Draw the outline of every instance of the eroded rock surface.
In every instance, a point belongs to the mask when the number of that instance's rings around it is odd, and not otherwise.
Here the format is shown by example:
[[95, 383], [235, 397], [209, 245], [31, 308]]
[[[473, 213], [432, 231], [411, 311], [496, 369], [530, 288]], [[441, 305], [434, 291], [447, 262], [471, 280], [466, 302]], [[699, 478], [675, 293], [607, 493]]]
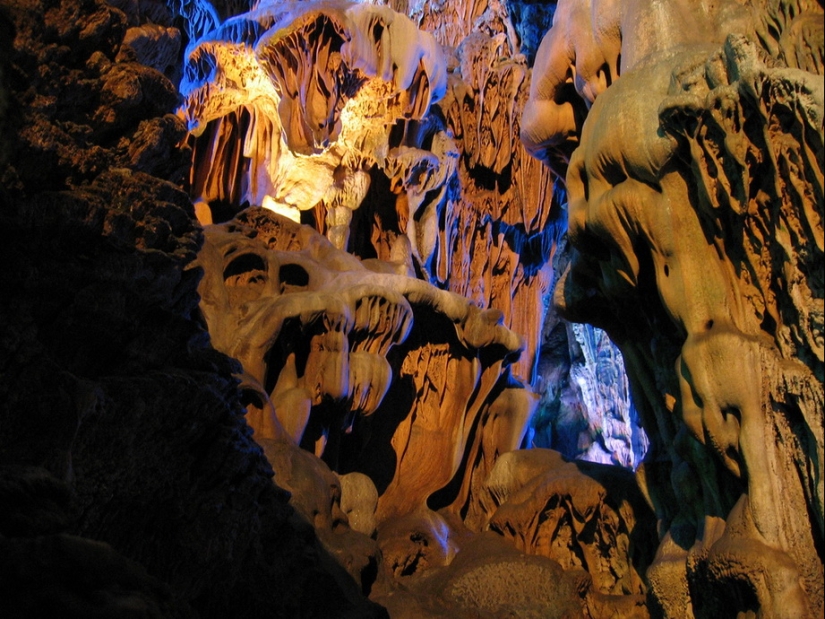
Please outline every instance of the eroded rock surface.
[[[649, 610], [671, 616], [715, 617], [727, 611], [781, 617], [815, 616], [822, 611], [822, 10], [816, 3], [561, 3], [532, 77], [507, 7], [497, 2], [392, 2], [392, 6], [304, 3], [118, 1], [116, 5], [44, 1], [9, 5], [18, 36], [1, 37], [0, 125], [20, 128], [15, 141], [1, 144], [4, 272], [2, 414], [3, 493], [22, 507], [2, 514], [0, 544], [14, 556], [42, 553], [59, 573], [87, 567], [89, 588], [161, 616], [382, 616], [367, 594], [400, 617], [646, 617]], [[620, 344], [653, 450], [638, 474], [641, 494], [630, 472], [567, 462], [549, 451], [516, 452], [535, 401], [523, 385], [534, 382], [545, 303], [565, 214], [550, 171], [529, 156], [518, 135], [559, 174], [567, 174], [572, 262], [557, 295], [566, 315], [600, 325]], [[27, 593], [32, 574], [1, 564], [4, 586]], [[169, 81], [182, 71], [172, 61], [187, 43], [183, 100]], [[653, 523], [644, 500], [654, 507], [663, 541], [652, 558]], [[89, 594], [82, 588], [59, 592], [57, 605]]]
[[[206, 271], [200, 287], [201, 307], [215, 347], [242, 361], [250, 423], [260, 438], [282, 439], [287, 436], [341, 470], [356, 466], [370, 472], [379, 485], [378, 521], [425, 506], [428, 498], [454, 480], [462, 487], [454, 501], [465, 501], [472, 476], [484, 477], [498, 454], [518, 447], [531, 411], [529, 398], [509, 380], [508, 365], [520, 350], [520, 339], [500, 324], [500, 313], [480, 309], [465, 299], [404, 275], [371, 271], [356, 258], [336, 248], [315, 231], [265, 209], [246, 209], [230, 222], [206, 227], [205, 244], [197, 263]], [[391, 445], [394, 453], [383, 453]]]
[[[524, 389], [510, 381], [508, 367], [521, 342], [500, 323], [500, 314], [409, 276], [372, 270], [312, 230], [264, 208], [249, 208], [227, 223], [208, 226], [197, 264], [204, 269], [201, 310], [217, 347], [240, 359], [249, 420], [291, 502], [316, 531], [328, 552], [371, 598], [388, 607], [392, 616], [468, 616], [483, 611], [496, 616], [563, 616], [570, 613], [646, 617], [644, 572], [651, 559], [652, 516], [629, 471], [593, 468], [582, 471], [555, 453], [538, 450], [516, 452], [533, 406]], [[361, 523], [356, 529], [351, 506], [359, 505]], [[477, 534], [489, 528], [494, 539], [481, 540]], [[355, 471], [336, 478], [326, 463], [342, 472]], [[369, 407], [358, 394], [373, 394]]]
[[[376, 8], [306, 3], [294, 11], [266, 4], [220, 23], [197, 38], [189, 50], [182, 117], [188, 118], [194, 152], [190, 192], [205, 205], [203, 223], [229, 220], [206, 228], [207, 243], [198, 261], [207, 271], [202, 287], [203, 311], [217, 347], [241, 360], [250, 421], [261, 440], [298, 443], [342, 473], [359, 470], [373, 480], [378, 496], [374, 517], [383, 558], [373, 591], [376, 599], [398, 595], [398, 583], [449, 567], [465, 542], [486, 527], [491, 516], [487, 479], [499, 456], [519, 446], [535, 398], [510, 376], [533, 382], [555, 245], [563, 231], [562, 210], [549, 172], [530, 156], [517, 138], [531, 76], [503, 4], [451, 5], [450, 10], [478, 12], [471, 28], [467, 19], [451, 22], [429, 5], [401, 6], [419, 26], [431, 30], [441, 49], [399, 14]], [[432, 51], [433, 70], [420, 60], [425, 77], [414, 96], [402, 78], [411, 67], [381, 71], [381, 59], [389, 52], [415, 56], [422, 47]], [[491, 606], [472, 595], [454, 599], [448, 607], [508, 613], [508, 603]], [[532, 612], [548, 612], [550, 601], [582, 610], [586, 592], [571, 600], [553, 595], [527, 604]], [[429, 584], [414, 594], [416, 609], [433, 608]], [[328, 242], [271, 211], [313, 226]], [[525, 336], [527, 346], [519, 358], [512, 330]], [[579, 563], [575, 577], [593, 583]], [[562, 569], [543, 549], [552, 571]], [[597, 613], [615, 612], [612, 602]], [[601, 570], [594, 560], [583, 568]], [[443, 71], [445, 84], [432, 80]]]
[[595, 592], [613, 596], [637, 596], [629, 604], [644, 604], [645, 573], [652, 558], [655, 541], [649, 538], [653, 515], [637, 485], [633, 473], [618, 467], [564, 460], [558, 452], [542, 449], [513, 451], [499, 458], [486, 484], [489, 493], [484, 502], [490, 513], [489, 528], [514, 541], [516, 547], [528, 553], [552, 558], [566, 569], [582, 569], [592, 576]]
[[[321, 222], [341, 247], [346, 247], [346, 234], [340, 234], [363, 199], [370, 181], [363, 173], [373, 166], [403, 168], [395, 171], [400, 185], [425, 182], [418, 178], [430, 166], [450, 166], [449, 148], [433, 163], [425, 153], [405, 152], [406, 163], [399, 164], [388, 139], [395, 122], [420, 121], [432, 102], [442, 97], [446, 82], [445, 65], [432, 37], [418, 30], [408, 18], [380, 5], [308, 3], [262, 3], [259, 9], [230, 18], [189, 45], [182, 89], [186, 101], [180, 112], [193, 133], [194, 157], [190, 182], [192, 195], [209, 203], [226, 203], [237, 211], [242, 204], [271, 206], [299, 221], [301, 211], [321, 208]], [[437, 181], [418, 192], [439, 186]]]
[[[204, 205], [202, 222], [225, 221], [247, 205], [263, 206], [314, 226], [337, 246], [364, 258], [393, 263], [398, 271], [414, 275], [472, 299], [482, 307], [501, 310], [505, 325], [526, 337], [527, 348], [513, 371], [524, 382], [534, 381], [542, 312], [534, 311], [549, 292], [551, 247], [562, 232], [560, 205], [554, 201], [550, 173], [527, 154], [517, 137], [530, 74], [503, 4], [458, 3], [454, 10], [469, 10], [480, 19], [473, 30], [466, 19], [452, 22], [427, 4], [405, 7], [413, 20], [384, 6], [310, 3], [293, 6], [263, 3], [255, 10], [227, 19], [189, 45], [183, 89], [186, 99], [178, 114], [188, 122], [194, 153], [189, 187], [192, 197]], [[434, 21], [462, 27], [452, 36]]]
[[533, 383], [546, 296], [553, 276], [551, 260], [556, 243], [563, 231], [561, 207], [553, 190], [551, 174], [529, 156], [517, 139], [521, 113], [529, 90], [530, 74], [523, 56], [515, 52], [515, 42], [503, 33], [495, 34], [483, 30], [469, 35], [456, 50], [458, 65], [451, 77], [447, 94], [439, 106], [459, 147], [458, 191], [440, 214], [434, 264], [431, 268], [434, 278], [448, 289], [468, 297], [480, 305], [500, 310], [508, 327], [525, 336], [526, 350], [513, 372], [525, 382]]
[[779, 1], [741, 5], [731, 1], [693, 7], [673, 2], [654, 21], [646, 18], [651, 3], [560, 2], [553, 27], [540, 48], [522, 137], [531, 149], [566, 177], [570, 198], [569, 233], [576, 252], [556, 299], [567, 315], [605, 327], [622, 349], [654, 451], [642, 474], [665, 535], [648, 574], [654, 598], [666, 617], [713, 617], [724, 611], [773, 617], [813, 617], [822, 614], [823, 594], [823, 438], [823, 256], [823, 67], [822, 4]]
[[188, 153], [177, 148], [186, 128], [172, 113], [179, 100], [175, 88], [162, 72], [137, 63], [121, 44], [131, 22], [125, 13], [102, 2], [3, 2], [0, 8], [0, 116], [4, 130], [0, 138], [0, 253], [6, 268], [0, 276], [0, 470], [0, 612], [4, 617], [81, 616], [225, 617], [230, 616], [382, 616], [382, 610], [366, 601], [351, 580], [343, 587], [319, 559], [322, 550], [313, 531], [295, 526], [285, 493], [273, 484], [271, 468], [245, 422], [236, 379], [237, 363], [212, 349], [197, 315], [199, 272], [187, 268], [203, 239], [190, 200], [179, 186], [187, 169]]

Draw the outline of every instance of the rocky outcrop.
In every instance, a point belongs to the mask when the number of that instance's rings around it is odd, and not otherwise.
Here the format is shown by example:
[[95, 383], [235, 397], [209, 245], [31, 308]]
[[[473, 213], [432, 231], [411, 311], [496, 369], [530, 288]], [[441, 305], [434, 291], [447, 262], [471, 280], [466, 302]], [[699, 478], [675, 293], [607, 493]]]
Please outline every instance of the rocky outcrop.
[[566, 177], [570, 197], [569, 234], [576, 251], [556, 298], [567, 316], [604, 327], [622, 349], [653, 452], [641, 474], [664, 533], [657, 557], [648, 572], [653, 598], [665, 617], [714, 617], [725, 611], [776, 617], [813, 617], [822, 614], [823, 285], [821, 267], [823, 242], [822, 5], [814, 2], [775, 1], [741, 5], [730, 1], [694, 8], [675, 2], [655, 22], [645, 21], [646, 1], [618, 6], [575, 1], [559, 5], [555, 25], [541, 45], [522, 136], [531, 149]]
[[265, 209], [251, 207], [227, 223], [206, 227], [206, 241], [197, 263], [206, 272], [200, 286], [202, 311], [215, 347], [241, 361], [249, 421], [259, 438], [290, 439], [321, 457], [338, 470], [359, 469], [379, 482], [378, 521], [425, 507], [429, 497], [453, 481], [463, 489], [453, 500], [464, 503], [472, 476], [484, 478], [497, 454], [517, 448], [531, 411], [529, 399], [509, 384], [508, 364], [521, 348], [519, 338], [500, 324], [500, 313], [480, 310], [465, 299], [404, 275], [371, 271], [357, 259], [333, 246], [315, 231]]
[[494, 617], [608, 617], [649, 618], [645, 600], [644, 570], [652, 558], [654, 544], [649, 532], [653, 516], [634, 482], [633, 474], [623, 469], [594, 464], [565, 462], [557, 452], [537, 449], [510, 452], [499, 458], [479, 496], [489, 516], [489, 530], [474, 534], [457, 527], [449, 514], [414, 513], [380, 532], [378, 542], [398, 584], [395, 588], [377, 587], [372, 598], [387, 607], [392, 617], [462, 618], [488, 614]]
[[505, 325], [526, 337], [526, 351], [513, 370], [522, 381], [533, 382], [542, 312], [534, 312], [546, 295], [552, 273], [548, 261], [554, 241], [563, 231], [548, 172], [527, 154], [516, 136], [529, 85], [529, 72], [503, 4], [471, 8], [480, 15], [479, 30], [447, 33], [448, 20], [427, 4], [409, 8], [412, 20], [383, 6], [301, 4], [290, 10], [270, 4], [228, 19], [190, 45], [182, 88], [186, 98], [179, 114], [189, 125], [194, 153], [189, 188], [194, 199], [205, 202], [203, 222], [224, 221], [246, 205], [263, 206], [315, 227], [337, 246], [360, 256], [395, 263], [400, 270], [472, 299], [482, 307], [501, 310]]
[[[448, 139], [441, 136], [442, 150], [435, 155], [403, 141], [390, 142], [390, 133], [395, 124], [420, 121], [432, 102], [444, 95], [446, 68], [431, 36], [418, 30], [406, 17], [381, 6], [355, 4], [338, 6], [303, 3], [295, 5], [271, 5], [231, 18], [189, 46], [182, 88], [186, 100], [179, 113], [191, 130], [194, 155], [189, 189], [193, 197], [211, 205], [210, 220], [227, 218], [213, 215], [222, 203], [237, 212], [243, 204], [265, 205], [300, 221], [302, 212], [319, 209], [319, 226], [339, 248], [346, 248], [352, 212], [360, 206], [370, 185], [369, 169], [378, 165], [393, 180], [395, 191], [420, 202], [425, 192], [437, 190], [448, 178], [452, 155]], [[409, 260], [409, 250], [395, 252]], [[416, 249], [416, 234], [408, 234]]]
[[[405, 275], [374, 271], [312, 230], [266, 209], [250, 207], [225, 224], [208, 225], [197, 265], [206, 271], [200, 287], [202, 312], [216, 347], [241, 360], [248, 418], [280, 482], [291, 494], [291, 504], [312, 524], [325, 548], [372, 599], [388, 606], [392, 616], [472, 616], [473, 611], [540, 617], [552, 612], [646, 617], [643, 574], [652, 557], [652, 515], [630, 472], [591, 465], [581, 470], [549, 450], [513, 451], [519, 444], [532, 407], [523, 389], [509, 382], [508, 366], [520, 343], [492, 310], [482, 311], [466, 299]], [[351, 518], [373, 523], [354, 530]], [[337, 478], [326, 464], [342, 472], [356, 470]], [[476, 536], [486, 528], [498, 536]]]
[[482, 502], [492, 515], [489, 521], [490, 530], [498, 532], [528, 554], [552, 558], [566, 569], [583, 569], [592, 576], [594, 589], [601, 594], [616, 596], [637, 596], [623, 601], [631, 606], [644, 604], [645, 572], [653, 555], [655, 541], [648, 536], [652, 523], [652, 514], [637, 486], [634, 475], [620, 467], [567, 461], [557, 452], [543, 449], [512, 451], [500, 457], [486, 483], [487, 494]]
[[190, 199], [179, 187], [189, 154], [176, 148], [186, 128], [171, 112], [179, 100], [174, 87], [162, 73], [139, 64], [121, 45], [129, 23], [124, 13], [102, 2], [45, 1], [2, 3], [2, 78], [0, 118], [18, 133], [3, 133], [0, 201], [3, 302], [0, 306], [0, 495], [0, 562], [3, 616], [123, 616], [128, 613], [150, 616], [382, 616], [382, 610], [366, 601], [352, 581], [337, 580], [312, 529], [298, 523], [285, 493], [273, 484], [271, 468], [245, 422], [236, 378], [237, 363], [214, 350], [197, 316], [199, 272], [188, 267], [203, 240]]
[[[374, 598], [402, 613], [399, 599], [429, 613], [436, 599], [457, 612], [507, 612], [508, 603], [439, 593], [434, 574], [451, 568], [455, 558], [473, 581], [485, 570], [480, 555], [463, 549], [490, 523], [499, 505], [489, 498], [488, 479], [499, 457], [520, 445], [535, 399], [514, 377], [533, 381], [555, 243], [563, 232], [561, 206], [547, 170], [529, 156], [517, 138], [531, 75], [502, 5], [484, 6], [476, 32], [458, 31], [428, 6], [407, 7], [414, 22], [431, 29], [442, 50], [422, 32], [400, 36], [410, 27], [406, 17], [374, 7], [305, 3], [296, 12], [268, 5], [227, 19], [190, 46], [181, 115], [189, 123], [194, 154], [190, 190], [203, 204], [206, 242], [197, 262], [205, 271], [201, 309], [216, 347], [241, 361], [244, 399], [256, 439], [265, 443], [277, 475], [316, 482], [291, 486], [293, 504], [313, 521], [328, 549]], [[537, 601], [524, 599], [513, 608], [549, 613], [549, 604], [581, 610], [601, 595], [639, 596], [645, 587], [639, 579], [617, 592], [593, 583], [599, 560], [575, 563], [570, 547], [551, 556], [550, 547], [540, 547], [523, 566], [542, 565], [555, 575], [562, 555], [576, 585]], [[351, 497], [324, 466], [311, 474], [296, 474], [314, 461], [294, 450], [298, 444], [340, 473], [366, 475], [365, 495], [377, 496], [372, 512], [380, 554], [356, 539], [342, 514]], [[410, 67], [380, 71], [383, 55], [411, 57], [424, 72], [419, 95], [411, 96], [402, 76]], [[595, 615], [641, 604], [636, 597], [602, 603]], [[583, 483], [581, 476], [560, 474], [555, 489]], [[416, 55], [422, 47], [433, 50], [431, 69]], [[628, 570], [625, 547], [620, 545], [615, 568]], [[403, 593], [412, 579], [422, 584], [409, 596]], [[377, 566], [378, 580], [366, 582], [371, 564]], [[513, 520], [511, 541], [526, 524]], [[585, 535], [577, 547], [600, 543]], [[432, 80], [442, 72], [448, 74], [443, 86]], [[551, 457], [546, 467], [562, 466]]]
[[[822, 181], [822, 6], [806, 2], [668, 4], [655, 27], [647, 20], [651, 3], [564, 2], [555, 13], [556, 25], [537, 53], [535, 77], [518, 49], [525, 21], [500, 2], [370, 4], [117, 0], [116, 5], [36, 0], [4, 3], [15, 33], [0, 37], [0, 126], [18, 133], [0, 144], [3, 289], [0, 323], [0, 569], [6, 614], [65, 611], [119, 615], [127, 608], [157, 616], [411, 617], [716, 616], [727, 613], [814, 617], [822, 610]], [[571, 375], [596, 411], [632, 389], [652, 450], [638, 472], [568, 461], [552, 451], [518, 451], [533, 408], [541, 330], [567, 216], [572, 257], [556, 291], [561, 312], [605, 329], [563, 326]], [[582, 450], [593, 458], [633, 446], [629, 407], [587, 426], [611, 429]], [[577, 352], [613, 377], [608, 382], [575, 370]], [[631, 372], [629, 385], [614, 371], [619, 361], [604, 332], [616, 341]], [[551, 173], [528, 150], [567, 178], [568, 206]], [[183, 97], [168, 79], [183, 75]]]

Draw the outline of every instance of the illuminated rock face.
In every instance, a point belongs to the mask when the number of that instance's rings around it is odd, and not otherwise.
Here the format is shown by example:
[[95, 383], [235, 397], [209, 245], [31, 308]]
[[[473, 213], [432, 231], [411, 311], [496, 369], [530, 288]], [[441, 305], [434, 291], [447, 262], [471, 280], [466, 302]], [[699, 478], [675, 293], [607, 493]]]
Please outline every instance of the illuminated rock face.
[[[369, 593], [395, 617], [645, 617], [646, 583], [655, 608], [668, 616], [817, 616], [822, 610], [822, 10], [814, 3], [562, 3], [531, 82], [505, 6], [497, 2], [394, 2], [410, 19], [381, 6], [174, 1], [190, 41], [183, 108], [169, 80], [180, 38], [162, 1], [77, 2], [5, 3], [0, 18], [0, 124], [20, 134], [0, 144], [5, 298], [0, 322], [1, 510], [3, 596], [13, 607], [41, 599], [42, 572], [21, 573], [13, 557], [49, 564], [50, 583], [91, 615], [103, 611], [77, 585], [76, 565], [89, 589], [149, 613], [266, 616], [385, 616], [361, 595]], [[531, 382], [560, 216], [549, 174], [514, 137], [520, 133], [534, 152], [568, 177], [573, 258], [557, 299], [568, 315], [603, 325], [621, 345], [654, 448], [635, 485], [630, 471], [570, 462], [541, 450], [516, 451], [533, 401], [515, 377]], [[174, 146], [191, 129], [193, 207], [179, 186], [185, 152]], [[242, 366], [213, 350], [196, 316], [199, 270], [202, 313], [214, 344], [242, 361]], [[652, 519], [642, 495], [654, 505], [664, 539], [652, 558]], [[323, 236], [258, 206], [266, 206], [312, 223]], [[192, 213], [220, 222], [202, 230]]]
[[[241, 361], [249, 421], [258, 438], [295, 441], [339, 469], [356, 466], [371, 471], [381, 490], [377, 513], [378, 520], [426, 507], [427, 499], [455, 479], [462, 490], [448, 502], [465, 506], [473, 479], [484, 479], [498, 454], [517, 448], [533, 407], [523, 388], [510, 385], [508, 365], [520, 349], [519, 337], [499, 324], [501, 315], [493, 310], [483, 311], [465, 299], [404, 275], [371, 272], [355, 257], [335, 248], [315, 231], [264, 209], [247, 209], [230, 222], [205, 228], [205, 243], [197, 264], [206, 272], [200, 286], [201, 307], [215, 347]], [[380, 453], [391, 445], [394, 454]]]
[[567, 570], [583, 569], [592, 575], [594, 591], [607, 595], [630, 596], [621, 603], [631, 605], [643, 603], [645, 590], [644, 577], [656, 541], [650, 536], [652, 513], [647, 509], [632, 473], [619, 467], [566, 461], [557, 452], [543, 449], [511, 451], [499, 458], [487, 482], [484, 503], [496, 507], [488, 526], [527, 553], [552, 558]]
[[[2, 151], [4, 249], [11, 301], [2, 311], [2, 400], [1, 462], [49, 468], [3, 475], [1, 508], [18, 518], [25, 494], [54, 511], [15, 530], [2, 515], [3, 543], [25, 551], [65, 529], [111, 543], [114, 551], [98, 553], [88, 585], [132, 604], [131, 591], [144, 592], [170, 613], [210, 616], [386, 616], [364, 593], [386, 605], [394, 617], [645, 617], [643, 572], [652, 548], [637, 542], [652, 520], [627, 471], [572, 464], [547, 451], [515, 452], [534, 402], [520, 382], [531, 380], [560, 216], [550, 175], [516, 140], [531, 78], [501, 3], [445, 4], [451, 14], [475, 18], [439, 25], [438, 4], [407, 7], [413, 22], [383, 7], [238, 2], [169, 2], [186, 19], [179, 38], [164, 2], [119, 0], [123, 13], [105, 3], [13, 2], [19, 37], [0, 36], [0, 48], [14, 51], [13, 123], [22, 120], [19, 139]], [[166, 77], [181, 71], [167, 63], [185, 38], [190, 40], [183, 107], [170, 114], [179, 97]], [[181, 163], [190, 153], [193, 206], [181, 189]], [[267, 206], [314, 224], [315, 231], [258, 206]], [[432, 20], [433, 39], [416, 29], [425, 14]], [[122, 579], [112, 584], [106, 565], [123, 565]], [[189, 128], [193, 153], [175, 147]], [[93, 541], [73, 546], [81, 560]], [[78, 500], [63, 510], [72, 483]], [[39, 578], [10, 582], [38, 588]], [[142, 580], [140, 564], [154, 577]]]
[[531, 150], [566, 176], [570, 199], [569, 234], [576, 251], [556, 296], [566, 315], [604, 327], [622, 348], [653, 451], [639, 476], [656, 509], [663, 535], [657, 558], [647, 573], [654, 599], [667, 617], [716, 617], [723, 613], [755, 613], [768, 617], [814, 617], [822, 614], [823, 466], [823, 17], [820, 3], [782, 1], [743, 6], [734, 2], [661, 5], [654, 22], [650, 3], [560, 2], [554, 26], [540, 48], [522, 135]]
[[452, 73], [446, 97], [438, 104], [455, 139], [460, 153], [457, 177], [457, 191], [441, 214], [434, 261], [431, 269], [434, 279], [451, 290], [470, 298], [481, 306], [499, 309], [505, 317], [505, 324], [526, 338], [526, 350], [513, 372], [526, 382], [534, 382], [539, 336], [544, 315], [544, 302], [553, 276], [551, 260], [559, 237], [563, 234], [562, 211], [554, 193], [551, 175], [528, 154], [518, 140], [520, 116], [528, 94], [530, 75], [523, 56], [514, 52], [514, 42], [503, 33], [476, 32], [468, 36], [456, 50], [457, 69]]
[[[364, 569], [375, 562], [386, 580], [375, 582], [373, 599], [388, 603], [394, 616], [405, 616], [391, 599], [458, 609], [486, 608], [505, 613], [510, 596], [519, 610], [545, 616], [550, 607], [605, 616], [622, 608], [644, 615], [643, 586], [627, 555], [627, 533], [648, 509], [639, 499], [625, 509], [612, 565], [623, 585], [607, 584], [597, 572], [608, 558], [586, 532], [568, 546], [522, 545], [521, 550], [536, 555], [522, 566], [551, 576], [568, 567], [560, 585], [534, 601], [527, 581], [502, 587], [491, 601], [483, 590], [468, 592], [465, 581], [495, 573], [471, 540], [494, 520], [502, 502], [491, 498], [488, 479], [500, 455], [519, 447], [536, 398], [516, 380], [533, 381], [555, 246], [565, 227], [549, 171], [528, 154], [518, 137], [531, 76], [501, 4], [485, 8], [477, 29], [457, 32], [431, 25], [437, 41], [446, 47], [432, 57], [448, 76], [441, 87], [433, 80], [441, 69], [426, 70], [415, 95], [400, 87], [397, 73], [375, 69], [386, 50], [396, 45], [408, 63], [427, 69], [415, 52], [433, 41], [401, 15], [370, 7], [304, 4], [297, 13], [265, 6], [228, 20], [189, 47], [183, 116], [193, 132], [192, 196], [209, 204], [205, 240], [197, 264], [204, 269], [201, 307], [215, 347], [240, 360], [249, 421], [301, 513], [309, 514], [328, 549], [364, 587]], [[619, 507], [599, 509], [599, 491], [577, 494], [569, 488], [587, 483], [587, 476], [553, 455], [542, 471], [515, 463], [505, 474], [553, 477], [543, 504], [529, 502], [502, 518], [497, 534], [514, 542], [540, 533], [522, 527], [548, 504], [566, 501], [566, 536], [579, 527], [578, 513], [596, 514], [582, 521], [588, 531], [599, 522], [605, 541]], [[374, 496], [378, 499], [359, 516], [375, 523], [382, 560], [362, 539], [350, 553], [330, 531], [347, 529], [341, 514], [357, 493]], [[366, 484], [356, 493], [349, 483], [338, 486], [325, 466], [293, 450], [297, 443], [341, 473], [358, 470]], [[431, 585], [443, 570], [462, 584], [454, 591]], [[418, 24], [441, 18], [422, 4], [409, 13]], [[401, 599], [395, 582], [413, 578], [418, 584]], [[331, 513], [317, 507], [312, 488], [332, 501]], [[316, 482], [291, 485], [305, 468]], [[576, 562], [574, 554], [592, 546], [589, 561]], [[506, 557], [523, 556], [511, 546]]]
[[[179, 113], [192, 130], [193, 162], [190, 178], [190, 195], [209, 206], [201, 207], [205, 222], [226, 220], [246, 205], [265, 206], [299, 221], [311, 223], [337, 247], [359, 256], [394, 263], [399, 272], [416, 275], [503, 313], [505, 325], [526, 337], [526, 350], [513, 370], [522, 381], [533, 382], [542, 312], [552, 273], [549, 261], [555, 239], [563, 232], [560, 206], [554, 203], [550, 173], [528, 155], [518, 139], [519, 120], [529, 87], [529, 72], [503, 5], [477, 6], [478, 28], [468, 28], [466, 19], [450, 21], [427, 4], [408, 8], [414, 21], [383, 6], [263, 3], [256, 9], [227, 20], [189, 45], [182, 89], [185, 99]], [[446, 33], [448, 23], [461, 24], [462, 32]], [[469, 4], [455, 4], [455, 10], [468, 10]]]
[[339, 247], [345, 248], [351, 211], [359, 207], [370, 185], [366, 171], [376, 165], [388, 172], [398, 190], [418, 195], [439, 188], [449, 175], [453, 156], [448, 139], [438, 156], [388, 142], [394, 123], [421, 120], [432, 102], [442, 96], [446, 85], [445, 65], [432, 37], [418, 30], [406, 17], [382, 6], [352, 4], [262, 3], [258, 9], [229, 19], [189, 46], [182, 85], [185, 103], [180, 112], [195, 135], [191, 190], [193, 197], [209, 203], [223, 202], [238, 210], [241, 204], [269, 205], [299, 221], [301, 211], [320, 210], [322, 228]]
[[[330, 493], [331, 472], [293, 449], [298, 444], [340, 472], [359, 471], [364, 496], [378, 495], [373, 507], [360, 510], [375, 524], [386, 582], [375, 584], [374, 599], [399, 593], [394, 582], [428, 578], [461, 556], [453, 576], [463, 582], [465, 570], [489, 571], [471, 551], [462, 555], [469, 539], [488, 527], [501, 505], [490, 497], [488, 479], [500, 455], [519, 447], [537, 398], [520, 384], [534, 381], [545, 302], [553, 276], [552, 258], [565, 224], [549, 170], [529, 155], [518, 138], [531, 76], [503, 3], [449, 4], [449, 11], [479, 12], [472, 29], [466, 19], [451, 21], [427, 4], [406, 7], [413, 21], [383, 7], [310, 3], [288, 9], [262, 3], [254, 10], [231, 18], [200, 35], [189, 47], [180, 113], [192, 130], [193, 164], [189, 189], [206, 214], [205, 243], [197, 264], [204, 269], [201, 307], [215, 347], [240, 360], [248, 419], [300, 512], [325, 514], [314, 526], [328, 549], [364, 587], [366, 567], [377, 562], [373, 548], [355, 540], [350, 562], [329, 531], [356, 493], [348, 482]], [[554, 574], [565, 564], [574, 595], [557, 606], [598, 615], [641, 604], [643, 586], [629, 567], [626, 542], [611, 560], [627, 586], [614, 590], [602, 583], [599, 541], [594, 537], [566, 546], [521, 547]], [[424, 584], [412, 593], [416, 603], [474, 607], [462, 597]], [[504, 534], [547, 508], [531, 502], [497, 531], [512, 541], [535, 530]], [[585, 483], [586, 477], [561, 468], [546, 503], [557, 501], [566, 486]], [[577, 508], [609, 521], [615, 512], [598, 510], [599, 493], [584, 494]], [[313, 508], [312, 488], [333, 501], [331, 513]], [[493, 608], [528, 591], [515, 585], [491, 602]], [[297, 471], [319, 468], [310, 484], [291, 485]], [[545, 602], [515, 608], [520, 612], [549, 612]], [[546, 474], [552, 479], [563, 460], [550, 457]], [[589, 563], [575, 560], [582, 546], [593, 547]], [[629, 597], [622, 602], [600, 599], [612, 594]], [[508, 470], [522, 476], [520, 461]], [[561, 585], [550, 596], [568, 596]], [[648, 509], [638, 500], [629, 511]]]

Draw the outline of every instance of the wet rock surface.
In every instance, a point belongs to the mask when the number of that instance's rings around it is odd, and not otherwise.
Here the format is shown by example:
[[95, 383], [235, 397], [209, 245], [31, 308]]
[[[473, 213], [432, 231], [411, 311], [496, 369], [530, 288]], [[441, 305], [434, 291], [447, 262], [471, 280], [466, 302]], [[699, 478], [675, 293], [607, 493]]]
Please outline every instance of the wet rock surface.
[[[818, 95], [822, 82], [822, 3], [780, 1], [744, 6], [726, 2], [696, 10], [677, 2], [655, 20], [646, 19], [647, 1], [613, 7], [581, 1], [559, 4], [555, 24], [539, 48], [522, 134], [528, 148], [565, 177], [570, 199], [568, 233], [575, 251], [555, 296], [566, 317], [601, 325], [621, 348], [652, 449], [640, 475], [658, 515], [663, 536], [656, 560], [648, 571], [654, 605], [664, 616], [712, 617], [723, 611], [778, 617], [813, 617], [822, 613], [822, 429], [823, 374], [821, 270], [813, 265], [822, 255], [822, 98]], [[577, 79], [572, 90], [562, 76], [575, 67]]]

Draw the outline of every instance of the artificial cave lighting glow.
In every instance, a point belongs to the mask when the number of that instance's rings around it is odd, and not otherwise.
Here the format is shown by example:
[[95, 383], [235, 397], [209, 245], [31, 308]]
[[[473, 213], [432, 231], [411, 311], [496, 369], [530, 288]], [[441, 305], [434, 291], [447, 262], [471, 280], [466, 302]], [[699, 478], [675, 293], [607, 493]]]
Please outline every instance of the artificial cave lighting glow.
[[300, 215], [300, 210], [294, 207], [276, 202], [274, 199], [267, 195], [263, 197], [262, 207], [284, 216], [297, 223], [300, 223], [301, 216]]

